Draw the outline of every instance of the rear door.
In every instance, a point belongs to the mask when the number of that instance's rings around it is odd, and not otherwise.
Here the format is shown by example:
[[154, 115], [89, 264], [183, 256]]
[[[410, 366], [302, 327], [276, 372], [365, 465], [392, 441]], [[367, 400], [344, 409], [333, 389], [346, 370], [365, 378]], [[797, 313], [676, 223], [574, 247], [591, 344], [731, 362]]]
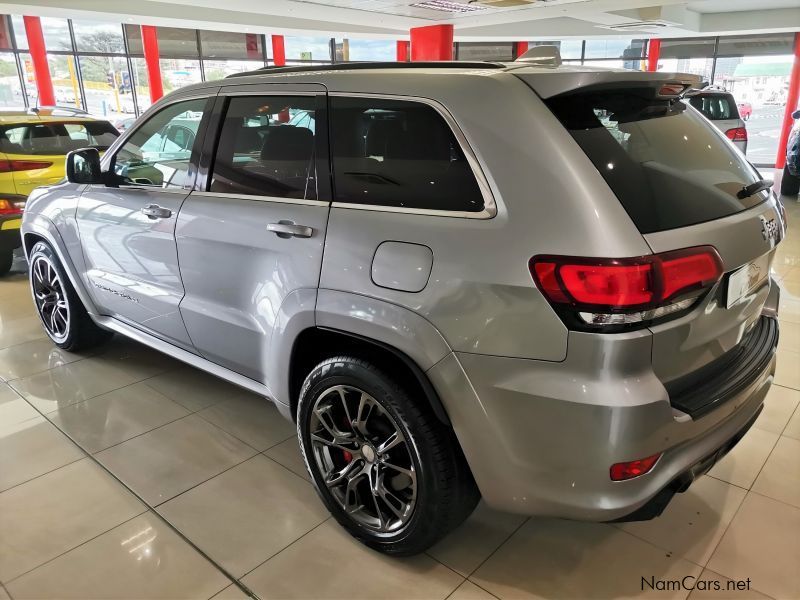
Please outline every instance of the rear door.
[[655, 253], [711, 244], [721, 256], [725, 276], [687, 315], [651, 327], [653, 338], [653, 367], [664, 382], [685, 376], [733, 349], [755, 324], [769, 295], [769, 270], [775, 248], [785, 229], [770, 189], [748, 194], [743, 189], [762, 178], [744, 156], [731, 148], [722, 137], [704, 118], [678, 101], [655, 97], [645, 88], [618, 89], [569, 92], [546, 101], [610, 186]]
[[215, 107], [213, 126], [219, 134], [206, 136], [197, 189], [184, 201], [177, 224], [176, 237], [185, 297], [179, 309], [197, 351], [209, 360], [263, 383], [267, 383], [266, 366], [270, 360], [269, 344], [273, 331], [282, 327], [281, 317], [284, 303], [304, 307], [313, 315], [329, 212], [330, 182], [327, 167], [327, 128], [313, 125], [323, 117], [326, 99], [324, 86], [259, 84], [223, 87]]

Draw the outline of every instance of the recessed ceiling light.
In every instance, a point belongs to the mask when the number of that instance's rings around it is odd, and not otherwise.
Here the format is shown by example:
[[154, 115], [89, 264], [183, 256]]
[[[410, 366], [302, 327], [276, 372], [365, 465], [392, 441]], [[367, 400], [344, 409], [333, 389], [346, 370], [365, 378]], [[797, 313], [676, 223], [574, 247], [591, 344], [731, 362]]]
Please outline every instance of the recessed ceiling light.
[[410, 6], [414, 7], [453, 13], [467, 13], [486, 10], [487, 7], [483, 6], [478, 6], [471, 4], [464, 4], [448, 0], [425, 0], [425, 1], [412, 4]]

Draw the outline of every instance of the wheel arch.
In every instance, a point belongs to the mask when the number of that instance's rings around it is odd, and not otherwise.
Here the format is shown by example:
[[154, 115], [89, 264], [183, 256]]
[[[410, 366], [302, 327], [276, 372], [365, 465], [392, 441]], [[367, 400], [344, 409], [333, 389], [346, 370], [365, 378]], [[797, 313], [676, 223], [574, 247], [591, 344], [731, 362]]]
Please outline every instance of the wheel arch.
[[369, 361], [378, 367], [399, 378], [402, 382], [411, 387], [412, 396], [419, 396], [427, 401], [437, 418], [448, 427], [452, 426], [441, 399], [425, 373], [412, 358], [390, 344], [358, 334], [322, 326], [307, 328], [299, 334], [293, 344], [290, 361], [289, 378], [289, 387], [291, 414], [295, 419], [300, 390], [307, 374], [320, 362], [324, 359], [343, 354], [350, 354]]

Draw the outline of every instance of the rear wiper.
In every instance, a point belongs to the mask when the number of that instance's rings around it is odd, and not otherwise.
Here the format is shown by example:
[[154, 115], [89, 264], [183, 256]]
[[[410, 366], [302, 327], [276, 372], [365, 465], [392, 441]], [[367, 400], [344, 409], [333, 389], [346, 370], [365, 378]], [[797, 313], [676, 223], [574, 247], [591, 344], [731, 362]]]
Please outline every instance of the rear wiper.
[[736, 195], [740, 199], [750, 197], [762, 191], [769, 189], [773, 186], [773, 180], [762, 179], [742, 188]]

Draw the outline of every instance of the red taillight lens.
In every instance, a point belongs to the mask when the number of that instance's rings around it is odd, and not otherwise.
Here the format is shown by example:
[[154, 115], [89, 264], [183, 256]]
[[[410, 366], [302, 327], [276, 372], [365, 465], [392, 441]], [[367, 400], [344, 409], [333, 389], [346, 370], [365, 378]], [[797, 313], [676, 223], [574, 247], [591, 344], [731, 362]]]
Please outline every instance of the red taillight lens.
[[626, 306], [648, 304], [653, 300], [652, 264], [628, 265], [583, 265], [565, 264], [558, 271], [565, 287], [578, 304], [592, 304]]
[[660, 453], [648, 457], [628, 462], [617, 463], [611, 466], [610, 471], [610, 478], [614, 481], [622, 481], [631, 479], [647, 473], [652, 469], [662, 454]]
[[20, 202], [13, 202], [7, 199], [0, 198], [0, 215], [7, 215], [22, 214], [24, 204]]
[[722, 276], [722, 263], [714, 247], [706, 246], [642, 257], [618, 259], [594, 259], [558, 256], [536, 256], [530, 260], [530, 270], [536, 284], [550, 302], [595, 311], [599, 310], [615, 312], [653, 308], [661, 306], [678, 296], [703, 289], [716, 282]]
[[8, 172], [43, 169], [51, 167], [53, 163], [49, 161], [31, 160], [0, 160], [0, 172]]
[[747, 131], [745, 127], [740, 127], [727, 130], [725, 134], [730, 140], [735, 141], [748, 141], [748, 136]]

